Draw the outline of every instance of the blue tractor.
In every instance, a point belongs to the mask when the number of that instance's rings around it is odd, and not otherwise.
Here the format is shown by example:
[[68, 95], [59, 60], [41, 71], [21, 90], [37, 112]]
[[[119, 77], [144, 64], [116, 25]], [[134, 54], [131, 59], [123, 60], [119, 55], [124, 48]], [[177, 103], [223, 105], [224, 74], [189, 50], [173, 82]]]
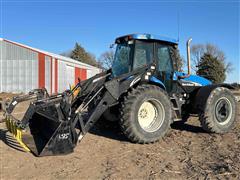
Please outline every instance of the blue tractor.
[[[198, 115], [203, 129], [208, 132], [213, 133], [225, 133], [233, 128], [236, 120], [237, 112], [237, 106], [235, 98], [229, 89], [233, 88], [227, 84], [213, 84], [208, 80], [202, 77], [190, 74], [190, 45], [191, 39], [187, 41], [188, 69], [188, 73], [178, 72], [178, 46], [177, 41], [148, 34], [131, 34], [115, 39], [116, 51], [112, 68], [89, 79], [84, 81], [79, 80], [79, 83], [72, 89], [59, 94], [49, 96], [45, 89], [39, 89], [31, 91], [28, 95], [18, 96], [7, 104], [6, 113], [6, 122], [9, 129], [26, 149], [31, 151], [38, 156], [65, 154], [72, 152], [74, 148], [78, 143], [102, 115], [109, 120], [118, 120], [123, 132], [130, 141], [143, 144], [156, 142], [166, 134], [174, 121], [182, 121], [187, 119], [191, 115]], [[22, 119], [16, 119], [12, 113], [14, 108], [20, 103], [26, 100], [31, 100], [30, 105]]]

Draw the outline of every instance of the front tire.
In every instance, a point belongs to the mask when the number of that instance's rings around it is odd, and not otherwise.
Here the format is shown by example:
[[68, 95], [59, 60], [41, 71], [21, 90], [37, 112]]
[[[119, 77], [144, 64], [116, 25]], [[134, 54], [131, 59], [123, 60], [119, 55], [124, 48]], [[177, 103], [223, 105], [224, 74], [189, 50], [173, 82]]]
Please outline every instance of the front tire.
[[217, 133], [221, 133], [219, 134], [225, 133], [231, 130], [234, 126], [236, 120], [237, 112], [237, 104], [235, 98], [231, 92], [231, 91], [227, 89], [222, 87], [218, 87], [211, 92], [206, 102], [206, 104], [201, 106], [203, 109], [200, 110], [199, 119], [201, 123], [203, 129], [208, 132]]
[[150, 85], [142, 85], [134, 89], [126, 96], [121, 104], [120, 111], [120, 125], [123, 131], [127, 138], [133, 142], [138, 143], [151, 143], [157, 141], [166, 134], [170, 127], [172, 120], [172, 114], [171, 103], [169, 98], [167, 94], [160, 88], [156, 86]]

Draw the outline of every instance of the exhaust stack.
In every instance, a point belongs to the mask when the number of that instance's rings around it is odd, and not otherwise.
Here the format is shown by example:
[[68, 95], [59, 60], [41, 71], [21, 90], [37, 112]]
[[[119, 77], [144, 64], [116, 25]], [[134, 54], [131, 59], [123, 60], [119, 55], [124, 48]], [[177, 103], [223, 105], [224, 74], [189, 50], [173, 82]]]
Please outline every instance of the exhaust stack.
[[190, 44], [192, 40], [192, 38], [189, 38], [186, 44], [187, 48], [187, 60], [188, 72], [188, 76], [190, 76], [191, 72], [191, 59], [190, 48]]
[[186, 44], [187, 54], [187, 59], [188, 73], [183, 75], [184, 76], [178, 76], [179, 80], [180, 79], [188, 78], [191, 74], [191, 62], [190, 58], [191, 60], [190, 49], [190, 44], [192, 40], [192, 38], [189, 38]]

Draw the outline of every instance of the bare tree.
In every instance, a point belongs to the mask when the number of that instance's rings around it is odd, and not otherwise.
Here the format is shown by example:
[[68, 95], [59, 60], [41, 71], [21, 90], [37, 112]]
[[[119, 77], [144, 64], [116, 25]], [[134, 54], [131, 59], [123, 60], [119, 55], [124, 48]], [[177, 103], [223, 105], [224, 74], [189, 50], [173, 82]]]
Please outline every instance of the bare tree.
[[228, 63], [224, 52], [215, 45], [210, 43], [205, 43], [207, 44], [198, 44], [192, 45], [191, 50], [191, 58], [193, 63], [192, 70], [196, 72], [198, 69], [197, 65], [198, 66], [200, 62], [200, 61], [204, 54], [208, 54], [212, 55], [212, 56], [217, 58], [219, 61], [223, 63], [225, 68], [226, 72], [228, 72], [232, 70], [232, 65], [229, 61]]
[[108, 50], [110, 51], [107, 51], [102, 54], [101, 55], [99, 59], [99, 62], [104, 69], [110, 69], [112, 66], [114, 58], [114, 51], [112, 50]]
[[191, 58], [193, 66], [192, 64], [191, 68], [192, 66], [192, 70], [196, 71], [195, 72], [197, 71], [197, 67], [200, 62], [201, 58], [204, 54], [205, 49], [203, 44], [194, 44], [196, 45], [192, 45], [191, 48]]

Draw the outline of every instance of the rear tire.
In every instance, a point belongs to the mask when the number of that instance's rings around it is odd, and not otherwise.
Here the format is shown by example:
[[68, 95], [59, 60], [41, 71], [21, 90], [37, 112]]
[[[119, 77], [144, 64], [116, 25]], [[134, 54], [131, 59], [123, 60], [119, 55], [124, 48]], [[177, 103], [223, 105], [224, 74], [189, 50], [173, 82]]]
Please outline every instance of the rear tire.
[[206, 104], [202, 105], [200, 110], [199, 117], [202, 127], [205, 131], [215, 133], [221, 133], [219, 134], [225, 133], [231, 130], [234, 126], [236, 120], [237, 112], [237, 104], [235, 98], [231, 92], [227, 89], [222, 87], [217, 87], [219, 88], [216, 88], [212, 91], [207, 99]]
[[125, 96], [124, 100], [121, 104], [120, 109], [120, 125], [123, 131], [127, 138], [133, 142], [138, 143], [151, 143], [157, 141], [166, 134], [169, 128], [172, 121], [172, 114], [171, 103], [169, 98], [167, 94], [160, 88], [156, 86], [150, 85], [142, 85], [134, 89]]

